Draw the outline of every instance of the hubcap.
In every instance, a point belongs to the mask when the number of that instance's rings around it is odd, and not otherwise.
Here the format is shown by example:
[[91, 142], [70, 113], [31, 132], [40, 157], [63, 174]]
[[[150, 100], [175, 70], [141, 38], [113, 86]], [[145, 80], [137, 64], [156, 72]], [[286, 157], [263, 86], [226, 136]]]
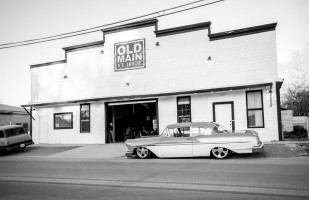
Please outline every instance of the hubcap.
[[223, 158], [227, 156], [228, 154], [228, 150], [227, 148], [217, 147], [219, 148], [214, 148], [212, 151], [215, 157], [219, 158]]
[[148, 154], [149, 153], [147, 148], [143, 147], [139, 147], [137, 150], [137, 153], [140, 158], [146, 158]]

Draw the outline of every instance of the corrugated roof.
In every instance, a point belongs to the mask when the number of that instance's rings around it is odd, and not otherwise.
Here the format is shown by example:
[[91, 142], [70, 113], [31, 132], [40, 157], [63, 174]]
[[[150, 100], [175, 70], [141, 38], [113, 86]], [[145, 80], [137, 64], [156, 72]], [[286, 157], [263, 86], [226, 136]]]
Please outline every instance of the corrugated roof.
[[0, 113], [28, 113], [21, 107], [10, 106], [8, 105], [0, 104]]

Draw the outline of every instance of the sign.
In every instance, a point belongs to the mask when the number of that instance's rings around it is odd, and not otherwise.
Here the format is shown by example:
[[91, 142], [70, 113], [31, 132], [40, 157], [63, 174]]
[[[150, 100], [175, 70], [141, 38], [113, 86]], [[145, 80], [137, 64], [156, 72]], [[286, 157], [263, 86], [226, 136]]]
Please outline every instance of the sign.
[[146, 67], [145, 48], [145, 39], [139, 39], [137, 40], [129, 41], [118, 43], [115, 44], [114, 49], [114, 56], [115, 54], [114, 63], [115, 71], [120, 71], [133, 69], [144, 68]]

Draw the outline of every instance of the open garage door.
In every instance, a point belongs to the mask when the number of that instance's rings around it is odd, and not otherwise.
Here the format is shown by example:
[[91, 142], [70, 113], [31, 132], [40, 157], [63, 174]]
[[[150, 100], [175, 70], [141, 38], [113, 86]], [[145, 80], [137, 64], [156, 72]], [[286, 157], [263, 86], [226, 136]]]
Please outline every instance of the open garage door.
[[114, 142], [123, 142], [127, 139], [131, 139], [136, 138], [143, 136], [158, 135], [157, 100], [140, 100], [138, 101], [114, 102], [107, 103], [107, 129], [112, 131], [107, 135], [106, 139], [107, 143]]

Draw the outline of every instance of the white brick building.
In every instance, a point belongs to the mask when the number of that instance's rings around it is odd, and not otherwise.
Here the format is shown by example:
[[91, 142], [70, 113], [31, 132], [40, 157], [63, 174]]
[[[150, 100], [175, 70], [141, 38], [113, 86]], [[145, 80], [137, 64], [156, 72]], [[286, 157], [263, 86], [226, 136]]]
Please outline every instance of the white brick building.
[[157, 30], [157, 20], [153, 19], [119, 26], [102, 30], [103, 34], [103, 40], [64, 48], [66, 60], [29, 66], [31, 70], [32, 87], [31, 104], [22, 106], [31, 108], [33, 117], [32, 124], [32, 133], [35, 143], [108, 143], [106, 133], [109, 126], [113, 129], [113, 140], [119, 142], [123, 141], [125, 129], [131, 125], [140, 131], [143, 127], [151, 134], [161, 133], [167, 124], [185, 121], [216, 121], [234, 130], [253, 129], [258, 131], [263, 141], [281, 140], [280, 89], [282, 82], [278, 78], [276, 51], [276, 23], [212, 34], [209, 22], [161, 30]]

